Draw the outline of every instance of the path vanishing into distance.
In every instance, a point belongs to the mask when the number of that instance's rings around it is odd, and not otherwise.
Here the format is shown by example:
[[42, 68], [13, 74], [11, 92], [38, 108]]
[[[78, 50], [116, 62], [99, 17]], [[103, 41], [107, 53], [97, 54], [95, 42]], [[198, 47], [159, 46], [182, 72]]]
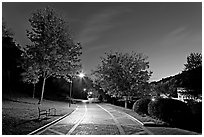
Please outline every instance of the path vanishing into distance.
[[94, 103], [82, 103], [77, 106], [76, 110], [71, 113], [71, 114], [66, 116], [54, 123], [36, 130], [30, 133], [30, 135], [162, 135], [160, 134], [167, 135], [193, 135], [197, 134], [197, 133], [189, 131], [176, 128], [164, 127], [147, 127], [143, 125], [143, 123], [138, 120], [130, 115], [122, 111], [120, 111], [109, 105], [101, 103], [98, 104]]
[[79, 104], [75, 111], [68, 116], [56, 123], [52, 125], [45, 129], [39, 131], [33, 134], [42, 135], [132, 135], [130, 134], [139, 135], [146, 135], [153, 134], [147, 129], [138, 121], [136, 119], [125, 113], [114, 109], [110, 106], [104, 104], [100, 104], [84, 103], [83, 104]]

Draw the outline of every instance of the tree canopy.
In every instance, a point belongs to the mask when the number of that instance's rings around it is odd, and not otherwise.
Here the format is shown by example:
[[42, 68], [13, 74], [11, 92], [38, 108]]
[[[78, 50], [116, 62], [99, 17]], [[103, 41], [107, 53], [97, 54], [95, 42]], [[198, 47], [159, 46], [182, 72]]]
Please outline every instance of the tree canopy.
[[111, 53], [105, 53], [106, 57], [102, 57], [101, 59], [101, 63], [93, 73], [93, 74], [96, 78], [95, 82], [103, 88], [107, 93], [108, 94], [115, 97], [130, 96], [139, 94], [143, 94], [147, 88], [147, 84], [152, 72], [148, 70], [149, 68], [149, 62], [147, 61], [147, 57], [140, 53], [136, 53], [132, 52], [131, 54], [129, 53], [115, 52], [116, 53], [109, 52]]
[[187, 58], [187, 62], [188, 63], [184, 64], [185, 68], [185, 70], [191, 70], [196, 68], [200, 66], [202, 66], [202, 54], [200, 53], [191, 53]]
[[11, 28], [8, 27], [6, 22], [3, 17], [2, 24], [2, 76], [3, 88], [2, 92], [7, 94], [8, 92], [17, 91], [20, 87], [20, 76], [21, 70], [18, 66], [20, 65], [21, 51], [19, 48], [19, 46], [15, 40], [14, 39], [14, 34]]
[[11, 37], [15, 36], [14, 35], [13, 31], [9, 28], [8, 27], [5, 20], [4, 19], [3, 17], [2, 24], [2, 38]]
[[[71, 36], [69, 29], [68, 23], [61, 17], [50, 7], [46, 7], [45, 9], [40, 9], [33, 13], [29, 20], [32, 30], [27, 30], [27, 36], [33, 44], [24, 46], [24, 52], [23, 56], [24, 60], [23, 66], [29, 75], [36, 74], [43, 78], [43, 84], [41, 97], [40, 102], [43, 98], [45, 80], [50, 77], [62, 77], [66, 79], [70, 79], [69, 75], [71, 75], [81, 68], [80, 59], [81, 51], [82, 47], [79, 43], [75, 43]], [[30, 73], [29, 70], [25, 68], [31, 68], [36, 73]]]

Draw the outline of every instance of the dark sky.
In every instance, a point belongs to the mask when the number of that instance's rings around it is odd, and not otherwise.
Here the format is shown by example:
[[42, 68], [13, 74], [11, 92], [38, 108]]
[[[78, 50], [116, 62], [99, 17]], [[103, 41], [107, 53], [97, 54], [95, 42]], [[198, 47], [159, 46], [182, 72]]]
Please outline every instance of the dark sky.
[[85, 71], [88, 75], [91, 69], [94, 69], [100, 62], [100, 57], [104, 56], [104, 52], [115, 51], [129, 52], [133, 51], [143, 53], [150, 58], [148, 60], [150, 63], [150, 70], [154, 72], [150, 80], [159, 80], [166, 77], [177, 74], [184, 69], [184, 63], [186, 63], [186, 57], [192, 52], [202, 52], [202, 3], [200, 2], [195, 3], [191, 2], [187, 3], [171, 3], [167, 2], [161, 3], [157, 2], [153, 3], [147, 2], [146, 3], [132, 2], [124, 3], [126, 2], [101, 3], [97, 2], [93, 3], [89, 2], [81, 3], [80, 2], [74, 3], [67, 2], [51, 3], [10, 3], [12, 2], [7, 3], [3, 2], [2, 7], [2, 15], [10, 28], [12, 28], [15, 34], [15, 38], [18, 43], [22, 45], [30, 43], [26, 37], [26, 29], [30, 28], [28, 20], [31, 15], [31, 13], [38, 9], [44, 8], [49, 5], [64, 17], [70, 23], [70, 27], [74, 40], [82, 43], [83, 48], [82, 63]]

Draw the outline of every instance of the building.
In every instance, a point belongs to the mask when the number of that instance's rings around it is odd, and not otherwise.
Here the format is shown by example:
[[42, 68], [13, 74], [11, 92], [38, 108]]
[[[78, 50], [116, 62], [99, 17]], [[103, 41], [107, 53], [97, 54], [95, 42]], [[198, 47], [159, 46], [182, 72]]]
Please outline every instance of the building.
[[188, 100], [193, 100], [198, 102], [202, 102], [202, 95], [200, 95], [197, 97], [192, 95], [188, 93], [190, 91], [184, 88], [179, 87], [178, 89], [177, 87], [177, 91], [178, 97], [177, 99], [182, 101], [185, 102]]

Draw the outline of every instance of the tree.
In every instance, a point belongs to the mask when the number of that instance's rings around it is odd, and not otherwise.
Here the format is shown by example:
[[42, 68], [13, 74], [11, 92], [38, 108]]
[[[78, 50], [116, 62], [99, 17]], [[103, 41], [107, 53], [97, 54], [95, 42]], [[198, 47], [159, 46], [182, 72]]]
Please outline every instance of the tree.
[[172, 76], [165, 78], [161, 78], [163, 79], [157, 82], [151, 82], [154, 83], [154, 87], [153, 85], [152, 88], [153, 92], [155, 92], [159, 95], [160, 94], [165, 94], [170, 97], [177, 97], [177, 88], [180, 87], [187, 89], [187, 93], [186, 94], [197, 96], [199, 96], [202, 92], [202, 55], [199, 53], [191, 53], [187, 58], [187, 63], [183, 65], [185, 65], [185, 70], [180, 73], [174, 76]]
[[[157, 94], [155, 95], [160, 96], [162, 94], [163, 94], [169, 97], [176, 97], [177, 95], [176, 91], [177, 89], [177, 85], [179, 84], [176, 84], [176, 80], [177, 82], [176, 78], [171, 76], [172, 77], [170, 77], [163, 79], [160, 81], [156, 83], [152, 82], [151, 85], [152, 85], [151, 87], [154, 93], [152, 94]], [[152, 84], [153, 83], [155, 84]]]
[[[81, 66], [79, 57], [82, 53], [81, 52], [81, 45], [78, 43], [76, 44], [71, 37], [69, 30], [68, 23], [58, 15], [54, 10], [49, 7], [44, 8], [46, 9], [40, 9], [33, 13], [31, 18], [29, 20], [32, 30], [27, 30], [27, 36], [33, 44], [24, 46], [24, 54], [22, 55], [24, 59], [24, 63], [28, 65], [26, 66], [40, 73], [35, 73], [42, 77], [43, 81], [41, 96], [39, 100], [39, 105], [43, 98], [45, 83], [46, 79], [52, 76], [55, 77], [62, 77], [69, 81], [70, 77], [69, 76], [76, 72]], [[27, 72], [30, 76], [34, 74]], [[29, 71], [29, 68], [24, 70]]]
[[22, 81], [29, 84], [33, 84], [33, 92], [32, 97], [35, 98], [35, 86], [39, 81], [40, 74], [39, 73], [39, 69], [36, 69], [36, 66], [32, 66], [34, 67], [28, 67], [26, 71], [22, 73], [22, 77], [23, 77]]
[[10, 28], [7, 25], [3, 17], [2, 26], [2, 73], [3, 93], [7, 93], [11, 91], [13, 90], [11, 89], [15, 89], [16, 92], [19, 87], [20, 75], [20, 73], [21, 69], [17, 66], [19, 66], [21, 51], [18, 46], [18, 45], [14, 39], [14, 37], [13, 39], [14, 34]]
[[150, 83], [151, 85], [152, 94], [155, 94], [156, 92], [156, 95], [164, 94], [170, 97], [177, 97], [177, 88], [180, 87], [184, 88], [187, 90], [186, 94], [195, 96], [196, 97], [197, 97], [202, 94], [202, 66], [199, 66], [194, 69], [186, 71], [181, 71], [183, 72], [176, 75], [164, 78], [163, 78], [159, 81]]
[[194, 69], [200, 66], [202, 66], [202, 54], [200, 53], [191, 53], [187, 58], [187, 62], [188, 63], [184, 64], [186, 72], [188, 70], [190, 70]]
[[107, 93], [108, 94], [114, 97], [131, 96], [141, 94], [145, 95], [144, 94], [145, 88], [152, 73], [152, 72], [148, 70], [149, 66], [149, 62], [147, 61], [147, 57], [140, 53], [136, 53], [132, 52], [131, 54], [127, 53], [123, 53], [117, 52], [113, 53], [109, 52], [111, 53], [105, 53], [106, 57], [102, 58], [101, 59], [101, 63], [93, 73], [93, 74], [96, 78], [96, 80], [95, 80]]
[[188, 89], [189, 91], [188, 93], [193, 95], [196, 96], [200, 96], [198, 95], [202, 94], [202, 54], [200, 53], [191, 53], [187, 58], [187, 63], [185, 64], [185, 68], [183, 72], [182, 73], [182, 87], [184, 87]]
[[9, 28], [8, 28], [5, 20], [4, 19], [3, 17], [2, 24], [2, 38], [11, 37], [15, 36], [14, 35], [13, 31]]

